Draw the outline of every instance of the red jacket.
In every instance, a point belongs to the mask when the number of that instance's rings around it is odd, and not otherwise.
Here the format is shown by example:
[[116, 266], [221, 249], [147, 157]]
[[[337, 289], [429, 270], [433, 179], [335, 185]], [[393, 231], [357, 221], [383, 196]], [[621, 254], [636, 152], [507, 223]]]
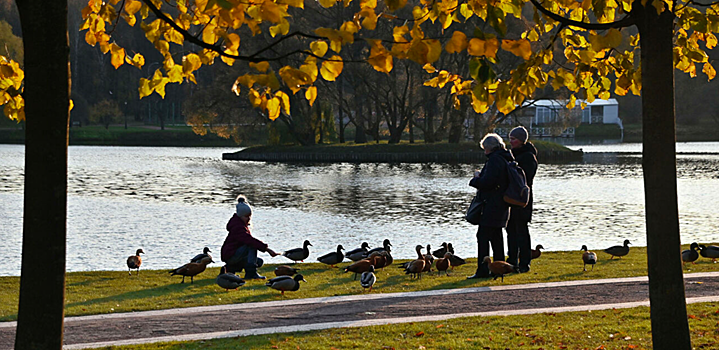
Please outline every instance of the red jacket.
[[221, 260], [226, 261], [230, 259], [238, 248], [245, 245], [248, 245], [262, 252], [266, 252], [268, 245], [252, 236], [248, 226], [235, 213], [227, 224], [228, 235], [223, 244], [221, 250]]

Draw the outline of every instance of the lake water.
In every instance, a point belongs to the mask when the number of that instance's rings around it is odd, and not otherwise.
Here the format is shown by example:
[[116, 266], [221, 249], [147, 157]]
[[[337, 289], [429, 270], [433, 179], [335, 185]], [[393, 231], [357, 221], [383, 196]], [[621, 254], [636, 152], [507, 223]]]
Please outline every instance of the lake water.
[[[313, 164], [309, 165], [227, 161], [221, 160], [221, 154], [238, 149], [70, 146], [69, 165], [67, 240], [68, 271], [99, 270], [124, 270], [126, 257], [139, 248], [144, 248], [143, 269], [177, 268], [208, 245], [214, 251], [219, 266], [219, 251], [226, 234], [225, 226], [234, 211], [234, 199], [240, 192], [249, 198], [255, 209], [253, 234], [278, 251], [299, 247], [305, 238], [312, 242], [310, 260], [335, 249], [338, 243], [351, 250], [365, 240], [375, 247], [387, 237], [393, 242], [395, 258], [413, 258], [415, 244], [439, 246], [442, 241], [453, 242], [459, 256], [476, 257], [475, 227], [463, 221], [463, 214], [474, 193], [468, 182], [476, 165], [418, 164]], [[576, 164], [541, 164], [535, 183], [535, 215], [530, 227], [533, 244], [541, 244], [548, 250], [577, 250], [584, 244], [596, 251], [629, 239], [635, 246], [646, 246], [641, 163], [640, 144], [575, 146], [587, 152], [631, 152], [627, 153], [586, 153], [584, 162]], [[678, 146], [680, 152], [713, 152], [700, 155], [677, 155], [680, 218], [683, 243], [719, 241], [719, 202], [714, 197], [719, 191], [719, 142], [682, 144]], [[0, 275], [19, 275], [22, 233], [22, 207], [24, 146], [0, 145], [0, 253], [6, 259], [0, 266]], [[271, 258], [262, 254], [271, 263], [289, 262], [283, 257]]]

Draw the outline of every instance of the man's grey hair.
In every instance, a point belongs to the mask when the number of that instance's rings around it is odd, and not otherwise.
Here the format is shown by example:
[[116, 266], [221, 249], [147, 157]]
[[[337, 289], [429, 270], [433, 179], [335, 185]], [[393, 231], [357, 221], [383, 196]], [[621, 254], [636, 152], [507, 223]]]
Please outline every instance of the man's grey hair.
[[480, 143], [481, 148], [492, 152], [498, 149], [506, 149], [505, 144], [502, 138], [498, 134], [494, 133], [487, 133], [483, 138]]

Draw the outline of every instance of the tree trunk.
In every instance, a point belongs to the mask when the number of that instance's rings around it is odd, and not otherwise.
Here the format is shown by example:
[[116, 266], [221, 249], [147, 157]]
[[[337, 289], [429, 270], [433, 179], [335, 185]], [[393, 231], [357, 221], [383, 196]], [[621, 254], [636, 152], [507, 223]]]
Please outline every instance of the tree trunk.
[[677, 198], [675, 141], [675, 120], [673, 62], [673, 14], [667, 10], [659, 16], [650, 1], [644, 9], [639, 0], [633, 3], [633, 15], [637, 16], [641, 42], [643, 149], [643, 161], [647, 240], [648, 268], [653, 346], [655, 350], [672, 350], [691, 349], [691, 342], [687, 318], [680, 247], [680, 237]]
[[25, 58], [24, 62], [25, 76], [23, 97], [25, 101], [26, 122], [24, 203], [22, 259], [19, 302], [15, 349], [61, 349], [63, 343], [66, 237], [67, 157], [69, 119], [70, 78], [69, 65], [69, 48], [67, 26], [67, 1], [16, 0], [22, 26]]

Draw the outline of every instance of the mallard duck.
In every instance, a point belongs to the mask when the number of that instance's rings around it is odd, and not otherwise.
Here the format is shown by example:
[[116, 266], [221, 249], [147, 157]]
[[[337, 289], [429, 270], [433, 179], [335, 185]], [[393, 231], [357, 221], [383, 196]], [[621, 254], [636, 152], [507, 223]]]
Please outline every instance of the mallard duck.
[[540, 257], [541, 255], [541, 249], [545, 249], [541, 244], [539, 245], [537, 245], [536, 248], [531, 250], [531, 259], [536, 259]]
[[299, 261], [303, 262], [309, 255], [309, 251], [308, 246], [312, 246], [309, 240], [305, 240], [302, 248], [296, 248], [289, 250], [285, 251], [282, 255], [295, 262]]
[[295, 268], [285, 265], [281, 265], [277, 267], [276, 267], [274, 271], [275, 275], [278, 276], [292, 276], [298, 273], [299, 268]]
[[449, 269], [451, 265], [451, 261], [450, 259], [452, 255], [453, 254], [447, 251], [441, 258], [437, 259], [435, 265], [438, 272], [438, 276], [440, 275], [443, 270], [445, 272], [447, 276], [449, 276], [448, 269]]
[[184, 279], [188, 276], [191, 277], [191, 284], [194, 283], [194, 276], [197, 275], [205, 270], [207, 265], [213, 262], [211, 257], [205, 257], [198, 263], [188, 263], [182, 266], [175, 269], [168, 271], [172, 275], [170, 276], [179, 275], [183, 276], [181, 283], [184, 283]]
[[316, 259], [320, 262], [326, 264], [331, 266], [329, 267], [334, 267], [335, 264], [341, 263], [344, 259], [344, 255], [342, 252], [344, 249], [342, 245], [338, 245], [337, 248], [336, 252], [334, 252], [328, 253]]
[[588, 264], [592, 265], [592, 270], [597, 261], [597, 257], [595, 253], [590, 251], [588, 251], [588, 249], [586, 245], [582, 245], [581, 250], [585, 252], [582, 255], [582, 259], [584, 263], [584, 266], [583, 271], [586, 271], [586, 265]]
[[360, 248], [357, 248], [352, 250], [345, 253], [345, 257], [355, 262], [361, 260], [366, 256], [370, 246], [367, 242], [363, 242]]
[[604, 252], [611, 255], [610, 261], [611, 260], [616, 256], [621, 258], [623, 256], [627, 255], [629, 252], [629, 247], [630, 241], [626, 239], [625, 239], [623, 243], [623, 246], [618, 246], [620, 245], [610, 247], [606, 249], [604, 249]]
[[699, 256], [698, 250], [700, 249], [699, 245], [695, 242], [694, 242], [690, 244], [690, 249], [682, 251], [681, 253], [681, 257], [684, 265], [685, 264], [689, 262], [690, 262], [695, 265], [695, 261], [699, 258]]
[[377, 256], [378, 258], [380, 253], [374, 252], [366, 259], [361, 260], [354, 263], [345, 268], [343, 272], [353, 272], [354, 274], [353, 280], [356, 280], [357, 274], [360, 274], [364, 272], [369, 271], [370, 267], [374, 268]]
[[233, 273], [227, 273], [226, 267], [222, 267], [215, 281], [217, 285], [227, 290], [232, 289], [236, 289], [246, 283], [243, 279]]
[[369, 270], [362, 273], [360, 279], [360, 283], [363, 288], [369, 288], [370, 293], [376, 281], [375, 270], [373, 266], [372, 267], [371, 265]]
[[212, 251], [207, 247], [204, 247], [203, 252], [204, 253], [198, 254], [191, 259], [190, 262], [193, 263], [199, 263], [203, 258], [208, 257], [212, 258], [211, 257], [208, 253]]
[[517, 272], [516, 267], [504, 261], [498, 261], [492, 262], [490, 256], [485, 256], [483, 262], [487, 264], [490, 271], [493, 275], [495, 281], [497, 277], [501, 277], [501, 281], [503, 282], [503, 278], [505, 274], [508, 274], [513, 272]]
[[456, 267], [466, 264], [466, 263], [465, 259], [462, 258], [454, 254], [455, 253], [449, 252], [451, 253], [450, 260], [451, 268], [452, 270]]
[[716, 259], [719, 258], [719, 247], [717, 246], [711, 245], [707, 246], [699, 244], [700, 251], [700, 255], [703, 257], [707, 258], [711, 258], [714, 263], [716, 263]]
[[442, 258], [448, 250], [448, 245], [446, 242], [442, 242], [441, 244], [441, 248], [438, 249], [432, 252], [432, 255], [437, 258]]
[[141, 260], [140, 254], [144, 254], [144, 251], [141, 249], [137, 249], [135, 255], [129, 256], [127, 259], [128, 272], [131, 277], [131, 269], [135, 269], [137, 270], [137, 274], [139, 277], [139, 269], [142, 263], [142, 258]]
[[287, 276], [280, 276], [270, 279], [265, 285], [271, 288], [281, 291], [281, 293], [283, 296], [285, 291], [297, 291], [300, 286], [299, 281], [307, 282], [301, 274], [297, 274], [297, 275], [293, 277]]
[[365, 253], [364, 257], [366, 257], [373, 253], [374, 252], [380, 253], [383, 251], [391, 251], [390, 247], [392, 246], [389, 239], [384, 239], [382, 247], [373, 248], [366, 253]]

